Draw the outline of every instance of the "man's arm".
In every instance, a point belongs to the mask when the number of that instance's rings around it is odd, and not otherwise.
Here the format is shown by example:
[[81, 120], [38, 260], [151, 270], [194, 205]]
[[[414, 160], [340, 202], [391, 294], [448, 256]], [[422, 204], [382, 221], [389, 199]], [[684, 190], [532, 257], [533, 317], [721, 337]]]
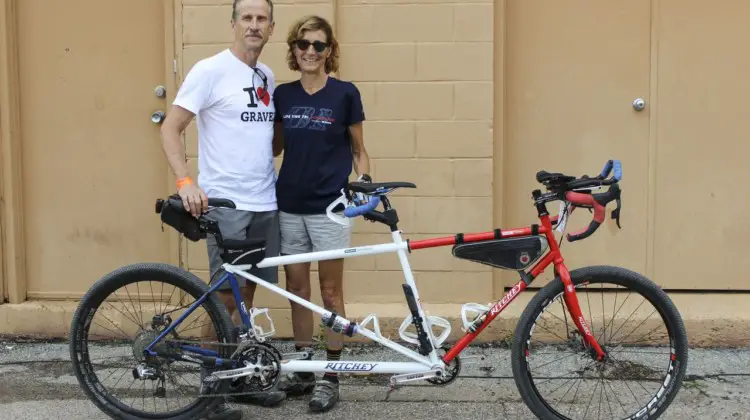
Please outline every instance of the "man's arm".
[[368, 155], [364, 144], [363, 133], [363, 122], [359, 122], [348, 127], [351, 135], [352, 144], [353, 162], [354, 170], [358, 175], [369, 174], [370, 172], [370, 166], [369, 155]]
[[170, 166], [177, 178], [178, 192], [183, 201], [183, 205], [187, 209], [197, 218], [202, 211], [207, 210], [208, 199], [204, 192], [194, 184], [190, 175], [185, 159], [185, 149], [180, 137], [183, 132], [195, 115], [191, 112], [179, 106], [174, 105], [170, 111], [161, 128], [162, 140], [163, 148]]
[[193, 113], [179, 106], [174, 105], [168, 114], [161, 127], [162, 142], [164, 151], [171, 168], [173, 172], [178, 179], [190, 176], [188, 168], [184, 158], [185, 154], [185, 148], [181, 139], [181, 135], [193, 118]]

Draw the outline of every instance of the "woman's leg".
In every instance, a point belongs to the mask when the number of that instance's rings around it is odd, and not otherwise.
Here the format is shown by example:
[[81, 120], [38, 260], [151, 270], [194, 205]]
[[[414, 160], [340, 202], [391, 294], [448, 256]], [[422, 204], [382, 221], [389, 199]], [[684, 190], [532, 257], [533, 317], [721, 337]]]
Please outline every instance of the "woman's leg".
[[[343, 282], [344, 259], [318, 261], [320, 287], [323, 306], [330, 311], [335, 311], [340, 317], [346, 317], [344, 301]], [[351, 228], [335, 223], [324, 214], [308, 216], [306, 225], [315, 251], [342, 249], [350, 246]], [[325, 373], [322, 380], [316, 384], [309, 406], [313, 412], [323, 412], [331, 409], [339, 400], [338, 377], [337, 373]], [[340, 360], [343, 347], [343, 336], [339, 333], [334, 333], [327, 328], [327, 360], [336, 361]]]
[[[290, 255], [312, 252], [312, 244], [306, 228], [303, 216], [281, 212], [279, 214], [281, 237], [281, 255]], [[296, 351], [308, 351], [312, 356], [313, 317], [310, 310], [290, 300], [292, 323]], [[286, 282], [286, 290], [299, 297], [309, 301], [311, 297], [310, 272], [310, 263], [299, 263], [284, 266]], [[315, 383], [315, 374], [310, 372], [300, 372], [282, 377], [278, 387], [289, 395], [299, 395], [311, 392]]]
[[[281, 255], [293, 255], [311, 252], [312, 244], [306, 228], [303, 216], [299, 215], [280, 212], [279, 219], [281, 242]], [[293, 294], [306, 300], [310, 300], [310, 263], [299, 263], [284, 266], [286, 281], [286, 290]], [[290, 300], [293, 330], [297, 348], [312, 346], [312, 314], [310, 310]]]
[[[324, 307], [342, 317], [346, 317], [343, 293], [343, 276], [344, 260], [342, 259], [322, 261], [319, 262], [319, 275], [321, 295]], [[327, 332], [327, 352], [328, 360], [340, 360], [340, 354], [343, 347], [343, 336], [328, 329]], [[323, 378], [337, 382], [337, 374], [333, 373], [326, 373]]]
[[[296, 347], [298, 351], [304, 348], [312, 346], [313, 323], [312, 311], [290, 300], [292, 319], [292, 324], [295, 342]], [[311, 297], [310, 274], [310, 263], [300, 263], [284, 266], [286, 277], [286, 289], [291, 293], [301, 298], [309, 301]]]

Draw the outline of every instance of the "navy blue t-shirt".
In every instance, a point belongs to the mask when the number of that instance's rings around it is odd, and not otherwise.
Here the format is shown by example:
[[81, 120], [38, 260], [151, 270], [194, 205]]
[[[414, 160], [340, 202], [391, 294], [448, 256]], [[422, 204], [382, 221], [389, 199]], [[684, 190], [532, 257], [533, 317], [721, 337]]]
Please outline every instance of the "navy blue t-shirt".
[[325, 213], [327, 206], [341, 195], [341, 189], [346, 187], [353, 167], [353, 159], [349, 127], [365, 119], [360, 93], [353, 83], [328, 77], [326, 85], [312, 95], [306, 92], [298, 80], [277, 86], [274, 95], [276, 121], [282, 121], [284, 129], [284, 152], [276, 189], [279, 210], [289, 213], [304, 214], [316, 214]]

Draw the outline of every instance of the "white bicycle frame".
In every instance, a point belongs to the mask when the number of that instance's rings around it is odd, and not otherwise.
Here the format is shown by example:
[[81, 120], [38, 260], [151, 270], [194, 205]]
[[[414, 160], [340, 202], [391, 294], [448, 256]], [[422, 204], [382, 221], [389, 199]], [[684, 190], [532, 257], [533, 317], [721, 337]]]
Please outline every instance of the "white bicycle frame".
[[[260, 268], [282, 266], [280, 265], [392, 253], [398, 254], [406, 284], [412, 289], [419, 315], [423, 321], [422, 325], [432, 345], [432, 350], [426, 357], [381, 335], [376, 314], [370, 314], [361, 322], [356, 324], [354, 334], [359, 334], [414, 360], [414, 362], [358, 361], [341, 360], [334, 361], [286, 360], [282, 362], [282, 372], [353, 373], [379, 373], [410, 374], [405, 380], [423, 379], [430, 376], [428, 371], [445, 369], [445, 364], [438, 355], [437, 350], [450, 331], [450, 324], [444, 323], [445, 331], [437, 340], [432, 330], [433, 322], [425, 315], [407, 256], [407, 242], [403, 241], [400, 231], [392, 231], [393, 242], [292, 255], [286, 255], [266, 258], [256, 266]], [[264, 280], [247, 272], [254, 265], [233, 265], [225, 262], [222, 267], [226, 272], [240, 276], [287, 298], [327, 318], [331, 316], [332, 312]], [[365, 327], [370, 321], [374, 322], [372, 330]], [[410, 315], [404, 321], [402, 328], [412, 319]], [[240, 305], [242, 311], [246, 311], [244, 305]], [[249, 315], [252, 324], [253, 315]], [[431, 318], [439, 323], [439, 319]]]

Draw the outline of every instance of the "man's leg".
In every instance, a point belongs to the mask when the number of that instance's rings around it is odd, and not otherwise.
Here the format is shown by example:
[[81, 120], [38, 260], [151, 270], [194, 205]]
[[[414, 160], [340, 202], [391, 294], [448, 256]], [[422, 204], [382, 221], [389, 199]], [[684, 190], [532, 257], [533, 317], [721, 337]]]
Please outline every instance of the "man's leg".
[[[303, 216], [280, 212], [281, 242], [281, 254], [287, 255], [307, 253], [312, 251], [312, 246], [304, 222]], [[312, 311], [290, 300], [292, 323], [296, 351], [307, 351], [310, 356], [308, 360], [312, 358], [313, 348], [312, 349], [313, 320]], [[286, 289], [291, 293], [309, 301], [311, 297], [310, 276], [310, 263], [285, 265]], [[296, 372], [282, 377], [278, 388], [284, 390], [287, 394], [296, 396], [312, 392], [315, 382], [315, 375], [311, 372]]]
[[[257, 237], [256, 230], [260, 229], [261, 237], [271, 242], [271, 247], [278, 243], [278, 239], [268, 238], [267, 235], [273, 235], [274, 232], [278, 233], [278, 227], [273, 225], [274, 218], [260, 217], [256, 213], [232, 209], [217, 208], [212, 210], [207, 217], [218, 222], [223, 239], [248, 239], [249, 229], [254, 227], [251, 238]], [[226, 272], [220, 268], [223, 263], [220, 254], [222, 250], [220, 250], [213, 235], [207, 235], [207, 246], [210, 274], [210, 283], [213, 284], [221, 279]], [[286, 397], [283, 393], [276, 391], [266, 392], [253, 395], [230, 397], [229, 401], [254, 404], [264, 406], [276, 405]], [[241, 325], [242, 321], [238, 311], [237, 305], [228, 280], [216, 291], [218, 297], [226, 307], [235, 325]], [[251, 307], [256, 287], [255, 283], [248, 282], [240, 276], [234, 275], [240, 287], [243, 298], [248, 300], [246, 307]], [[216, 410], [222, 413], [229, 410], [228, 406], [222, 405]], [[216, 419], [225, 417], [214, 416]]]
[[[232, 209], [216, 208], [209, 213], [207, 217], [217, 222], [223, 239], [230, 239], [241, 240], [247, 238], [247, 230], [253, 220], [254, 215], [250, 212]], [[210, 277], [209, 284], [214, 284], [222, 279], [225, 273], [221, 267], [224, 262], [221, 258], [221, 251], [213, 235], [208, 235], [206, 240], [209, 263], [209, 273]], [[215, 292], [226, 308], [235, 325], [240, 325], [241, 321], [237, 308], [237, 303], [232, 292], [229, 281], [225, 281]], [[234, 276], [237, 280], [245, 299], [249, 298], [252, 300], [255, 289], [255, 284], [247, 284], [241, 276]], [[212, 328], [209, 324], [208, 328]]]
[[[280, 255], [280, 235], [278, 211], [268, 211], [266, 212], [253, 212], [251, 220], [246, 226], [244, 234], [244, 239], [257, 240], [265, 240], [266, 249], [265, 257], [274, 257]], [[286, 394], [279, 390], [270, 390], [266, 392], [230, 397], [230, 401], [240, 403], [246, 403], [264, 406], [273, 406], [278, 404], [286, 398]], [[254, 305], [253, 298], [257, 286], [254, 282], [235, 275], [242, 288], [242, 292], [248, 312]], [[278, 284], [278, 267], [259, 268], [255, 267], [248, 272], [269, 283]], [[236, 325], [241, 325], [242, 321], [237, 311]]]
[[[232, 209], [217, 209], [211, 211], [206, 217], [218, 222], [223, 239], [244, 239], [246, 228], [250, 221], [252, 214]], [[206, 240], [209, 265], [209, 284], [214, 284], [220, 280], [225, 273], [221, 268], [223, 262], [220, 255], [221, 252], [213, 235], [208, 235]], [[226, 403], [221, 403], [206, 417], [211, 420], [238, 420], [242, 418], [242, 414], [240, 410], [230, 408]], [[236, 303], [231, 292], [230, 283], [226, 281], [215, 293], [226, 307], [235, 324]], [[210, 322], [206, 322], [203, 327], [203, 337], [208, 337], [212, 342], [217, 339], [213, 326]], [[201, 380], [210, 372], [202, 368], [201, 375]]]
[[[343, 279], [344, 259], [319, 261], [319, 276], [321, 295], [324, 307], [328, 310], [336, 313], [341, 316], [346, 317], [343, 293]], [[351, 228], [342, 226], [332, 221], [325, 215], [314, 215], [306, 219], [307, 225], [315, 251], [322, 251], [346, 248], [350, 246]], [[322, 412], [332, 409], [339, 399], [338, 374], [334, 373], [326, 373], [320, 382], [316, 384], [309, 406], [313, 412]], [[341, 359], [341, 355], [343, 348], [343, 336], [328, 329], [327, 334], [327, 360], [337, 361]]]

